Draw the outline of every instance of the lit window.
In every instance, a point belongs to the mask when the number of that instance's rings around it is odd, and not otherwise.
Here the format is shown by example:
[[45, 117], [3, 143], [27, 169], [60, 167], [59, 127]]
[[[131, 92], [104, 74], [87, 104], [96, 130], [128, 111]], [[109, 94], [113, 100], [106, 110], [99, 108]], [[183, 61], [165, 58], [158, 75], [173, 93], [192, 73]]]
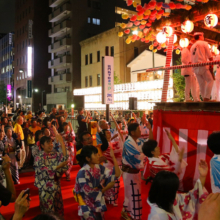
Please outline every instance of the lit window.
[[97, 19], [95, 18], [93, 18], [93, 24], [97, 25], [95, 24], [97, 24]]
[[97, 25], [100, 25], [100, 19], [97, 19]]
[[92, 18], [88, 17], [88, 23], [91, 23], [91, 19]]

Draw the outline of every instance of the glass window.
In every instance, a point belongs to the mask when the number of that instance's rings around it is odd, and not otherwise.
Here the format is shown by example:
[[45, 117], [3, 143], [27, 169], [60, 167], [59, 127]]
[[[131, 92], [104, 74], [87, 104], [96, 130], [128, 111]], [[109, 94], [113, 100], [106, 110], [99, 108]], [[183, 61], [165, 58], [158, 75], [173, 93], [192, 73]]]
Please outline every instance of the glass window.
[[90, 53], [90, 64], [92, 64], [92, 53]]
[[100, 74], [97, 74], [97, 86], [98, 86], [102, 85], [100, 84], [101, 80]]
[[92, 19], [93, 24], [97, 25], [95, 24], [97, 24], [97, 19], [95, 18]]
[[97, 23], [95, 24], [100, 25], [100, 19], [97, 19]]
[[111, 56], [114, 56], [114, 46], [112, 46], [111, 49]]
[[89, 79], [89, 84], [91, 88], [92, 86], [92, 76], [90, 74]]
[[88, 76], [86, 76], [85, 79], [85, 87], [88, 87]]
[[91, 23], [91, 19], [92, 18], [88, 17], [88, 23]]
[[97, 51], [97, 62], [100, 62], [100, 51]]
[[88, 55], [85, 55], [85, 65], [88, 65]]

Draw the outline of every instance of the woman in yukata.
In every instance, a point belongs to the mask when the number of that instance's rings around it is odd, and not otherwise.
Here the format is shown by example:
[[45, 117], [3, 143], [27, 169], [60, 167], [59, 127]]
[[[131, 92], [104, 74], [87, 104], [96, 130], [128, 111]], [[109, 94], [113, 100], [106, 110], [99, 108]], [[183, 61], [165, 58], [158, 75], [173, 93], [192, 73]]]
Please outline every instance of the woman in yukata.
[[205, 200], [208, 195], [207, 191], [204, 187], [205, 182], [208, 171], [208, 166], [205, 160], [200, 160], [199, 165], [199, 172], [200, 176], [195, 185], [193, 189], [187, 193], [177, 193], [179, 186], [179, 180], [176, 174], [172, 172], [166, 171], [161, 171], [157, 173], [154, 179], [149, 192], [148, 203], [150, 205], [151, 209], [150, 215], [148, 216], [148, 220], [187, 220], [198, 219], [198, 209], [201, 203]]
[[[179, 177], [180, 176], [182, 169], [186, 167], [187, 163], [183, 160], [183, 153], [184, 151], [179, 149], [179, 148], [171, 134], [166, 129], [165, 131], [168, 137], [172, 143], [172, 149], [170, 153], [160, 154], [160, 149], [156, 140], [149, 140], [145, 142], [142, 148], [143, 153], [147, 156], [147, 160], [148, 160], [145, 166], [144, 173], [144, 178], [147, 179], [150, 175], [151, 179], [155, 177], [157, 173], [163, 170], [164, 170], [176, 173]], [[182, 188], [182, 184], [181, 184], [180, 185], [180, 189]], [[180, 184], [181, 180], [180, 178]]]
[[112, 158], [114, 165], [114, 169], [110, 170], [99, 164], [99, 156], [97, 148], [93, 146], [83, 146], [81, 153], [77, 155], [77, 159], [79, 163], [82, 168], [79, 171], [76, 178], [76, 182], [74, 190], [74, 196], [76, 200], [79, 204], [78, 210], [78, 214], [82, 220], [99, 220], [104, 219], [104, 213], [107, 209], [105, 201], [106, 193], [111, 197], [112, 194], [110, 189], [114, 186], [116, 180], [120, 177], [121, 173], [114, 154], [112, 147], [110, 154]]
[[[111, 170], [114, 166], [114, 163], [110, 154], [111, 150], [111, 148], [113, 149], [115, 157], [119, 166], [123, 165], [122, 164], [122, 152], [123, 148], [124, 140], [123, 134], [120, 132], [120, 128], [113, 115], [111, 114], [110, 114], [115, 125], [116, 129], [118, 133], [118, 141], [114, 142], [111, 142], [111, 134], [109, 130], [103, 130], [106, 139], [107, 139], [109, 146], [107, 150], [103, 152], [103, 156], [105, 156], [107, 160], [104, 162], [105, 163], [102, 165]], [[107, 196], [106, 201], [107, 199], [108, 203], [113, 205], [114, 206], [118, 206], [118, 197], [120, 185], [120, 183], [119, 179], [115, 181], [115, 184], [113, 188], [114, 192], [114, 194], [110, 197]]]

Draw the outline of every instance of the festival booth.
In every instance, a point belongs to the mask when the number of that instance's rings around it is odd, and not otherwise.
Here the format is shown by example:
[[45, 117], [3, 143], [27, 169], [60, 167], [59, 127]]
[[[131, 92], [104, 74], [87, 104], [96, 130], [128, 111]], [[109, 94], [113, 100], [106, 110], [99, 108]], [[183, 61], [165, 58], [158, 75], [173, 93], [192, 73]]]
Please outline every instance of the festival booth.
[[[121, 24], [122, 31], [118, 33], [118, 37], [126, 37], [125, 42], [129, 44], [138, 40], [150, 44], [149, 49], [155, 53], [159, 50], [166, 51], [166, 61], [165, 66], [146, 70], [146, 72], [164, 70], [164, 77], [161, 102], [156, 103], [154, 107], [154, 125], [153, 129], [154, 135], [161, 149], [161, 153], [169, 153], [171, 150], [171, 143], [166, 134], [164, 129], [168, 129], [171, 133], [180, 147], [185, 149], [184, 158], [188, 164], [187, 168], [182, 172], [184, 190], [189, 190], [193, 188], [195, 181], [199, 178], [198, 165], [200, 159], [204, 159], [209, 163], [213, 155], [207, 146], [207, 138], [213, 131], [220, 130], [220, 102], [203, 102], [175, 103], [167, 102], [167, 94], [170, 76], [170, 70], [179, 69], [189, 67], [193, 67], [220, 64], [219, 60], [210, 62], [175, 66], [171, 66], [172, 57], [173, 51], [180, 55], [181, 49], [188, 46], [193, 37], [193, 32], [204, 32], [205, 41], [209, 43], [213, 55], [220, 54], [217, 48], [220, 40], [220, 35], [218, 19], [220, 12], [220, 1], [204, 0], [196, 0], [191, 5], [185, 4], [183, 0], [177, 0], [177, 2], [162, 3], [164, 2], [151, 1], [147, 4], [141, 5], [135, 0], [127, 0], [127, 5], [133, 6], [136, 10], [135, 14], [129, 17], [126, 13], [122, 14], [122, 18], [129, 21]], [[211, 192], [210, 179], [210, 174], [206, 181], [206, 188]]]

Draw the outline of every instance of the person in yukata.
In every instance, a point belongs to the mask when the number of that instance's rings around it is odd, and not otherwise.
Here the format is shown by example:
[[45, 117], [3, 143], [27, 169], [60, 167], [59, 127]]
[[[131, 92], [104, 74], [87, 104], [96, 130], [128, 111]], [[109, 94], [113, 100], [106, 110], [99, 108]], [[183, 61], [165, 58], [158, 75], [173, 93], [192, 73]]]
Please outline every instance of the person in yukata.
[[110, 170], [99, 164], [99, 156], [97, 148], [93, 146], [83, 146], [81, 153], [77, 155], [77, 159], [79, 163], [82, 168], [79, 171], [76, 178], [76, 182], [74, 190], [74, 196], [76, 200], [79, 204], [78, 210], [78, 214], [82, 220], [100, 220], [104, 219], [104, 213], [107, 209], [105, 199], [107, 195], [112, 196], [112, 190], [110, 190], [114, 185], [116, 180], [120, 177], [121, 171], [118, 165], [112, 147], [110, 154], [112, 158], [114, 165], [114, 169]]
[[[120, 128], [113, 115], [111, 113], [110, 115], [115, 125], [117, 131], [119, 135], [118, 140], [117, 142], [111, 142], [111, 134], [109, 130], [103, 130], [103, 132], [108, 142], [109, 146], [107, 150], [103, 152], [103, 156], [105, 156], [106, 160], [103, 165], [105, 167], [111, 170], [114, 166], [114, 163], [110, 154], [111, 152], [111, 148], [113, 149], [115, 157], [119, 166], [123, 165], [122, 164], [122, 153], [124, 141], [123, 140], [123, 136], [120, 131]], [[111, 197], [107, 197], [106, 200], [107, 200], [109, 204], [113, 204], [113, 206], [118, 206], [118, 197], [120, 185], [120, 181], [119, 179], [115, 181], [115, 184], [113, 188], [114, 192], [114, 193]]]
[[214, 154], [214, 155], [210, 161], [210, 172], [211, 184], [211, 188], [213, 193], [220, 193], [220, 132], [214, 132], [208, 137], [207, 144], [209, 148]]
[[31, 151], [32, 149], [32, 155], [35, 160], [35, 157], [39, 155], [40, 151], [42, 150], [40, 146], [40, 140], [43, 136], [43, 131], [41, 130], [37, 131], [36, 130], [35, 137], [35, 144], [36, 145], [32, 146]]
[[124, 219], [142, 219], [142, 212], [141, 189], [141, 171], [144, 167], [144, 160], [145, 156], [142, 151], [142, 147], [145, 140], [139, 139], [141, 135], [140, 125], [137, 123], [133, 123], [128, 126], [128, 131], [129, 135], [127, 139], [124, 144], [122, 155], [122, 166], [124, 186], [124, 197], [125, 195], [123, 207], [121, 214]]
[[[160, 149], [156, 140], [149, 140], [145, 142], [142, 148], [143, 152], [147, 158], [148, 160], [145, 166], [144, 173], [144, 178], [147, 179], [150, 175], [151, 179], [154, 178], [159, 171], [165, 170], [173, 172], [180, 176], [181, 172], [182, 169], [187, 166], [187, 164], [183, 159], [183, 150], [180, 150], [174, 139], [168, 130], [164, 129], [168, 137], [172, 143], [172, 149], [170, 153], [160, 154]], [[182, 188], [182, 184], [180, 184], [180, 189]]]
[[68, 152], [69, 158], [68, 170], [65, 172], [66, 176], [66, 180], [69, 181], [70, 181], [70, 172], [72, 168], [74, 160], [75, 154], [74, 146], [75, 144], [75, 134], [73, 129], [72, 126], [71, 122], [68, 123], [66, 122], [63, 123], [63, 127], [64, 131], [61, 133], [61, 137], [62, 135], [66, 147]]
[[148, 220], [187, 220], [198, 219], [198, 210], [201, 203], [203, 203], [208, 195], [207, 191], [204, 187], [205, 182], [208, 171], [208, 166], [205, 160], [200, 160], [198, 168], [200, 176], [196, 182], [193, 189], [186, 193], [177, 193], [179, 186], [179, 180], [176, 174], [172, 172], [166, 171], [160, 171], [155, 177], [151, 186], [149, 193], [148, 199], [148, 203], [151, 207], [151, 211], [148, 217]]
[[62, 175], [68, 168], [67, 163], [68, 165], [68, 158], [65, 145], [62, 136], [56, 133], [56, 138], [61, 145], [62, 153], [58, 152], [53, 152], [53, 147], [52, 138], [44, 136], [40, 139], [40, 143], [42, 150], [39, 155], [35, 157], [35, 164], [34, 162], [35, 170], [35, 182], [34, 184], [39, 190], [40, 207], [42, 212], [45, 213], [51, 212], [63, 216], [64, 214], [63, 201], [61, 192], [60, 179]]

